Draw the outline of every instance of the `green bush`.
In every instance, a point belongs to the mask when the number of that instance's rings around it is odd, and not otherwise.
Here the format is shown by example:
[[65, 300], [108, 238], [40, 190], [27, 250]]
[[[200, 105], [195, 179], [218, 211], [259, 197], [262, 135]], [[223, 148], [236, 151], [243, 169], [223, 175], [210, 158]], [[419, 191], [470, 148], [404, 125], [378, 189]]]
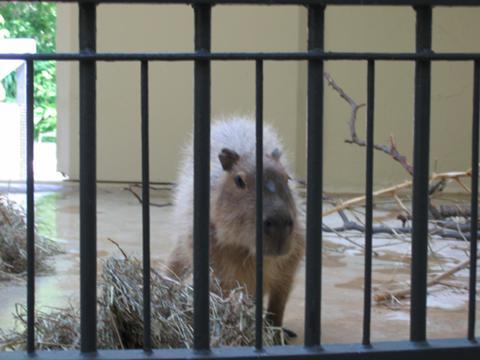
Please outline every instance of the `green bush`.
[[[0, 38], [32, 38], [36, 40], [37, 46], [37, 52], [46, 53], [55, 51], [56, 22], [56, 5], [51, 3], [4, 3], [0, 5]], [[35, 62], [34, 79], [35, 119], [35, 138], [37, 141], [42, 134], [49, 133], [55, 133], [57, 116], [56, 111], [56, 79], [55, 62]], [[6, 91], [7, 101], [15, 101], [16, 85], [15, 73], [12, 73], [3, 80], [2, 83]], [[55, 141], [55, 138], [50, 136], [50, 141]]]

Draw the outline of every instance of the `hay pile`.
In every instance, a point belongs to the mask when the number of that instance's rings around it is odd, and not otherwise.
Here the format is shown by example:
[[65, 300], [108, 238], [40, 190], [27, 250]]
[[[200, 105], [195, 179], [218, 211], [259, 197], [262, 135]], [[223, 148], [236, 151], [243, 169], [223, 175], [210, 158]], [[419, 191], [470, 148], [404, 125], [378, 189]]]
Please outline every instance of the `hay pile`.
[[[41, 350], [56, 350], [79, 349], [80, 345], [80, 323], [79, 325], [80, 314], [78, 310], [72, 306], [65, 308], [47, 308], [47, 311], [36, 310], [35, 315], [36, 349]], [[16, 350], [27, 351], [26, 336], [27, 313], [25, 305], [16, 305], [14, 316], [18, 326], [21, 330], [9, 330], [7, 331], [0, 329], [0, 351]]]
[[[104, 349], [143, 348], [143, 338], [142, 264], [139, 259], [131, 257], [123, 259], [110, 258], [104, 263], [98, 302], [98, 347]], [[151, 273], [152, 295], [152, 347], [157, 348], [168, 348], [191, 347], [193, 340], [193, 289], [189, 284], [169, 278], [152, 269]], [[218, 281], [213, 280], [210, 295], [210, 322], [212, 347], [225, 346], [245, 346], [254, 344], [255, 328], [255, 307], [253, 299], [240, 288], [233, 290], [227, 295], [222, 295]], [[79, 311], [71, 306], [64, 309], [53, 309], [49, 312], [37, 312], [36, 331], [38, 349], [56, 349], [79, 348]], [[25, 331], [13, 331], [0, 333], [0, 348], [7, 350], [25, 350]], [[264, 326], [264, 345], [273, 345], [275, 337], [279, 337], [280, 329], [271, 327], [265, 321]], [[17, 307], [16, 318], [24, 330], [26, 321], [24, 307]]]
[[[5, 194], [0, 194], [0, 280], [9, 280], [24, 277], [27, 268], [26, 235], [26, 221], [25, 212], [21, 206], [12, 201]], [[48, 258], [61, 252], [58, 246], [51, 240], [39, 235], [35, 233], [35, 263], [36, 271], [41, 273], [53, 270], [48, 263]]]

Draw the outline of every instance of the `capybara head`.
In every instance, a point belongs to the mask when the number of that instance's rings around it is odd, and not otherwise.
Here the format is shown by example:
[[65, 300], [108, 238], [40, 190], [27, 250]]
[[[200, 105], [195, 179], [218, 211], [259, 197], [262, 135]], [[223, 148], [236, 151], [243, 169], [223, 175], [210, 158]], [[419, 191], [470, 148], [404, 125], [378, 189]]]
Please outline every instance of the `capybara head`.
[[[225, 173], [223, 180], [214, 195], [212, 207], [212, 215], [214, 219], [214, 229], [219, 245], [235, 245], [248, 248], [253, 255], [255, 253], [256, 233], [256, 183], [255, 156], [242, 157], [232, 150], [223, 148], [219, 156], [219, 160]], [[280, 160], [281, 152], [277, 149], [263, 156], [263, 223], [264, 255], [269, 256], [276, 256], [287, 255], [292, 248], [293, 240], [293, 233], [297, 225], [297, 211], [288, 182], [290, 178]]]

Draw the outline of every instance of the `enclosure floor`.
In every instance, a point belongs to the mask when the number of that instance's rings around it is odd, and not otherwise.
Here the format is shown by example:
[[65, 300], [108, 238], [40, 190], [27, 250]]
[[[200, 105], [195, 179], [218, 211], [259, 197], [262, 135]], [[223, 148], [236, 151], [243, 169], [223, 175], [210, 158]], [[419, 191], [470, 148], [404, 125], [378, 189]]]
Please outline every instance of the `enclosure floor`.
[[[364, 253], [362, 247], [364, 234], [348, 233], [349, 241], [332, 233], [325, 233], [323, 241], [322, 304], [322, 341], [326, 343], [360, 342], [362, 335]], [[36, 216], [39, 232], [57, 241], [66, 252], [54, 258], [55, 273], [36, 277], [36, 296], [37, 306], [64, 306], [69, 303], [77, 303], [79, 299], [79, 202], [78, 185], [73, 183], [37, 185], [36, 200]], [[120, 245], [127, 254], [141, 256], [142, 229], [141, 208], [138, 200], [122, 185], [102, 185], [98, 186], [98, 205], [97, 209], [98, 227], [98, 268], [100, 272], [102, 260], [111, 255], [120, 256], [119, 250], [107, 239], [112, 239]], [[428, 304], [428, 338], [465, 337], [467, 332], [468, 268], [442, 284], [429, 289]], [[374, 293], [407, 287], [410, 278], [409, 261], [410, 246], [409, 239], [404, 237], [376, 236], [374, 240], [373, 277]], [[372, 304], [372, 341], [409, 339], [409, 299], [401, 299], [400, 303]], [[153, 266], [160, 268], [167, 258], [174, 245], [170, 225], [171, 207], [159, 207], [151, 206], [151, 242]], [[430, 274], [437, 274], [465, 260], [468, 242], [435, 239], [430, 242], [431, 252], [429, 267]], [[294, 288], [287, 306], [284, 325], [298, 334], [297, 343], [303, 343], [303, 331], [305, 284], [304, 266], [303, 262], [297, 274]], [[15, 325], [12, 315], [16, 303], [25, 303], [26, 295], [25, 283], [19, 282], [0, 282], [0, 328], [6, 329]], [[399, 220], [392, 220], [392, 210], [388, 205], [376, 207], [375, 220], [394, 221], [397, 227]], [[0, 192], [9, 192], [13, 200], [24, 203], [23, 188], [2, 184]], [[152, 203], [166, 203], [170, 201], [170, 191], [152, 191]], [[324, 220], [330, 225], [341, 224], [338, 215], [331, 215]], [[476, 319], [480, 319], [479, 304]], [[480, 333], [479, 320], [477, 324], [477, 334]]]

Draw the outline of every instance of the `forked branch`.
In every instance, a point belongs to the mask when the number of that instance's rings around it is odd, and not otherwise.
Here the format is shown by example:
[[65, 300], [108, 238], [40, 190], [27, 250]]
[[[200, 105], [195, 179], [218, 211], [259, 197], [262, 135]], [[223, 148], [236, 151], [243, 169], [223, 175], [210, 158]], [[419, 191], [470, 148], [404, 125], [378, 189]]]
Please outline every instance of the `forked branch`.
[[[353, 144], [364, 147], [366, 146], [366, 141], [362, 139], [358, 136], [356, 128], [357, 114], [359, 109], [365, 106], [365, 103], [359, 104], [342, 89], [333, 79], [329, 74], [325, 72], [324, 77], [330, 87], [338, 93], [340, 97], [346, 101], [351, 106], [351, 113], [349, 121], [350, 134], [350, 138], [345, 140], [346, 143]], [[393, 135], [391, 135], [389, 139], [389, 145], [381, 145], [375, 144], [373, 145], [375, 149], [384, 153], [392, 157], [395, 161], [399, 162], [404, 169], [411, 175], [413, 174], [413, 166], [408, 162], [407, 157], [399, 152]]]

